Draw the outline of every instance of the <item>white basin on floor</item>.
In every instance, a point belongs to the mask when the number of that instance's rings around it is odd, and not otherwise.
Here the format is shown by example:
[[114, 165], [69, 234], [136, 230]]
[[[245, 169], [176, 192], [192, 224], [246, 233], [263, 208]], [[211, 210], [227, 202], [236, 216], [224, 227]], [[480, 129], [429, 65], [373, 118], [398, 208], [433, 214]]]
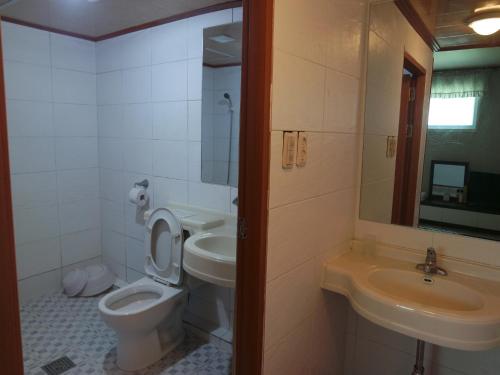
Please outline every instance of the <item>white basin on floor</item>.
[[211, 232], [196, 234], [188, 238], [184, 244], [184, 251], [183, 266], [185, 271], [195, 277], [213, 284], [225, 287], [234, 287], [236, 274], [236, 237], [228, 233], [216, 233]]
[[322, 288], [345, 295], [358, 313], [374, 323], [403, 334], [435, 344], [462, 350], [486, 350], [500, 345], [500, 278], [499, 271], [489, 267], [452, 260], [442, 261], [442, 265], [448, 272], [448, 276], [427, 276], [422, 272], [415, 269], [415, 265], [422, 262], [425, 256], [417, 252], [388, 250], [384, 252], [367, 253], [359, 246], [354, 245], [351, 251], [329, 261], [325, 264], [322, 282]]

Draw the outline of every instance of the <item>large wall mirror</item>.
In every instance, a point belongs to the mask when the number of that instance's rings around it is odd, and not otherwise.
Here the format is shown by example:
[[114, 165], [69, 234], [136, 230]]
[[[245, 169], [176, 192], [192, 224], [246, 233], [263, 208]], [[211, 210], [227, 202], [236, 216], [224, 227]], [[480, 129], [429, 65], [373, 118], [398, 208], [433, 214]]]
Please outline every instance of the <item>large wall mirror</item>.
[[242, 22], [229, 24], [204, 29], [202, 100], [202, 120], [201, 139], [202, 143], [201, 166], [201, 181], [207, 183], [237, 186], [238, 176], [240, 105], [242, 35]]
[[371, 4], [370, 16], [363, 158], [360, 209], [360, 219], [383, 223], [410, 226], [496, 240], [500, 240], [500, 47], [463, 49], [435, 52], [421, 46], [423, 42], [392, 2]]

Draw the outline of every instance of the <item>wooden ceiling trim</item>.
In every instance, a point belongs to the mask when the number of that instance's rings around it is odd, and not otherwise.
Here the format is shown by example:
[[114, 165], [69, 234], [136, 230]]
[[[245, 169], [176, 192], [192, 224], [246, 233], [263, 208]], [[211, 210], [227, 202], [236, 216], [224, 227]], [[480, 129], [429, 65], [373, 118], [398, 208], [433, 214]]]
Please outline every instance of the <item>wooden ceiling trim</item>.
[[421, 18], [420, 16], [411, 3], [407, 0], [395, 0], [396, 5], [411, 25], [429, 47], [432, 51], [439, 51], [440, 47], [432, 32], [428, 28]]
[[134, 26], [96, 37], [94, 41], [100, 41], [112, 38], [133, 32], [138, 31], [160, 25], [173, 22], [184, 19], [208, 13], [242, 6], [242, 0], [234, 0], [223, 3], [213, 5], [206, 7], [190, 11], [176, 15], [164, 18]]
[[1, 16], [0, 19], [3, 21], [12, 23], [37, 29], [59, 34], [77, 38], [95, 42], [113, 38], [119, 36], [157, 26], [204, 14], [222, 10], [240, 7], [242, 6], [242, 0], [233, 0], [186, 12], [176, 15], [144, 23], [123, 29], [110, 33], [94, 37], [94, 36], [71, 32], [56, 28], [26, 21], [7, 16]]
[[1, 16], [0, 19], [3, 21], [23, 26], [25, 26], [41, 30], [68, 36], [95, 42], [96, 38], [92, 36], [71, 32], [56, 28], [26, 21], [14, 18], [7, 16]]

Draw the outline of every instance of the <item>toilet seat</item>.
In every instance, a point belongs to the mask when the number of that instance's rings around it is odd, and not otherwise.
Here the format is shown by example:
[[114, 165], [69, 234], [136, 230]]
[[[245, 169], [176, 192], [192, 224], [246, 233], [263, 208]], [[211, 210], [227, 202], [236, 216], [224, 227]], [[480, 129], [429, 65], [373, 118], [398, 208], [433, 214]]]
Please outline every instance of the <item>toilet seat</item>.
[[168, 208], [158, 208], [152, 211], [146, 223], [145, 246], [145, 270], [147, 274], [155, 280], [168, 285], [174, 285], [179, 286], [182, 281], [182, 253], [183, 242], [182, 227], [179, 221], [173, 213]]
[[120, 316], [125, 315], [130, 316], [141, 313], [167, 300], [174, 300], [176, 296], [181, 296], [185, 291], [179, 288], [175, 288], [150, 281], [146, 278], [140, 280], [125, 287], [119, 289], [103, 297], [99, 304], [99, 309], [104, 313], [111, 316]]

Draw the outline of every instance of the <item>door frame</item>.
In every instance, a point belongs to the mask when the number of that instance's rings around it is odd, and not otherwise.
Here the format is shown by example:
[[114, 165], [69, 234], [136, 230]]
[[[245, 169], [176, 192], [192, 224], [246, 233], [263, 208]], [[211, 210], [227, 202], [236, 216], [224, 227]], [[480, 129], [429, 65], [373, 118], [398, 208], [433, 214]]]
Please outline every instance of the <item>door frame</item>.
[[6, 373], [14, 375], [23, 375], [23, 363], [17, 283], [13, 218], [11, 192], [7, 125], [5, 87], [3, 69], [3, 56], [1, 30], [0, 31], [0, 286], [0, 332], [0, 362]]
[[[239, 236], [237, 244], [237, 276], [236, 280], [235, 325], [233, 367], [236, 375], [261, 375], [263, 360], [264, 312], [265, 296], [268, 208], [270, 144], [270, 117], [272, 60], [273, 2], [265, 0], [243, 0], [243, 45], [242, 68], [242, 91], [240, 136], [238, 229], [244, 236]], [[10, 180], [5, 90], [4, 86], [3, 63], [0, 33], [0, 286], [0, 302], [2, 306], [0, 312], [0, 360], [4, 371], [11, 375], [23, 375], [23, 365], [15, 253], [14, 232]]]
[[240, 132], [239, 193], [238, 226], [245, 234], [246, 239], [239, 236], [237, 250], [236, 308], [234, 372], [239, 375], [257, 375], [262, 373], [263, 353], [264, 316], [266, 272], [270, 146], [270, 117], [272, 60], [273, 1], [263, 0], [244, 0], [242, 76], [242, 98]]
[[[399, 123], [394, 186], [392, 216], [391, 223], [408, 226], [413, 226], [415, 218], [416, 201], [418, 177], [420, 147], [423, 123], [423, 111], [425, 95], [426, 75], [426, 70], [415, 58], [405, 51], [403, 68], [409, 71], [412, 75], [412, 83], [414, 91], [414, 99], [411, 106], [402, 102], [400, 108], [400, 119]], [[408, 118], [407, 113], [402, 113], [402, 108], [406, 111], [410, 110], [413, 124], [412, 129], [412, 136], [410, 141], [407, 140], [407, 130], [403, 120]], [[402, 84], [401, 98], [409, 98], [411, 94], [403, 92], [405, 86]]]

